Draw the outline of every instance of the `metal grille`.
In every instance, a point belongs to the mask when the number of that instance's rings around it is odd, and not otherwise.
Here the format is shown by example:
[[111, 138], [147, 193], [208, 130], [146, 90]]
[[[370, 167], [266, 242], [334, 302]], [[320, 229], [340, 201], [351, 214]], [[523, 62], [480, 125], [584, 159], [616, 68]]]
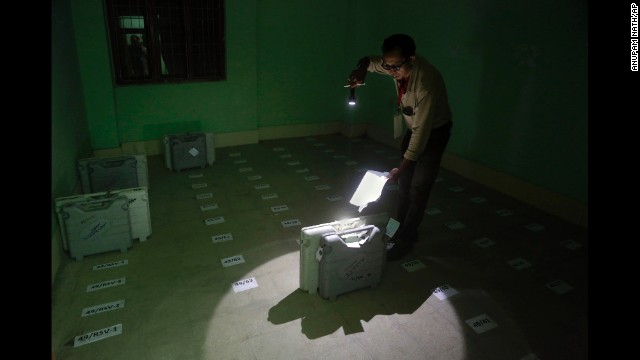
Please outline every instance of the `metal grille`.
[[225, 47], [224, 0], [107, 0], [107, 11], [109, 18], [112, 54], [117, 84], [148, 83], [150, 82], [221, 80], [226, 79]]

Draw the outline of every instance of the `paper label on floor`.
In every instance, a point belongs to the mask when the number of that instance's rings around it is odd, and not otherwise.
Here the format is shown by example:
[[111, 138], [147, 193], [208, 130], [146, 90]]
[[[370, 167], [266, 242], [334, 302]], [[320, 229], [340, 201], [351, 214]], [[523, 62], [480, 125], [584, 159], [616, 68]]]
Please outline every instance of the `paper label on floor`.
[[446, 224], [444, 225], [450, 229], [454, 230], [466, 228], [466, 225], [458, 221], [452, 221], [445, 223]]
[[325, 146], [325, 144], [323, 143], [316, 143], [312, 146], [319, 147]]
[[242, 164], [247, 163], [247, 160], [245, 159], [240, 159], [242, 160], [238, 160], [234, 161], [234, 164]]
[[193, 189], [198, 189], [207, 187], [207, 183], [198, 183], [196, 184], [192, 184], [191, 187]]
[[214, 197], [212, 193], [201, 193], [203, 194], [198, 194], [196, 195], [196, 199], [200, 200]]
[[453, 192], [461, 192], [465, 190], [463, 187], [457, 186], [453, 186], [455, 187], [450, 187], [449, 190]]
[[230, 153], [229, 156], [232, 157], [236, 157], [241, 156], [241, 153], [240, 152], [236, 152], [234, 153]]
[[336, 151], [333, 149], [327, 149], [323, 151], [326, 153], [331, 153]]
[[212, 241], [214, 244], [217, 243], [233, 240], [233, 237], [231, 233], [224, 233], [226, 234], [221, 234], [212, 236]]
[[338, 159], [343, 159], [347, 157], [344, 155], [334, 155], [333, 158]]
[[327, 200], [332, 202], [340, 200], [344, 199], [343, 198], [343, 197], [339, 195], [334, 195], [326, 197]]
[[74, 348], [108, 338], [114, 336], [122, 334], [122, 323], [121, 323], [104, 328], [92, 331], [82, 335], [76, 336], [74, 340]]
[[571, 239], [569, 239], [561, 242], [560, 245], [568, 249], [573, 250], [574, 250], [583, 246], [579, 243]]
[[390, 217], [386, 226], [386, 235], [390, 237], [388, 238], [392, 238], [398, 229], [400, 225], [400, 223], [396, 220]]
[[572, 287], [563, 281], [561, 280], [556, 280], [545, 285], [546, 287], [554, 292], [559, 295], [563, 294], [573, 289], [573, 287]]
[[258, 287], [258, 283], [254, 277], [234, 282], [232, 285], [234, 292], [237, 293], [244, 291], [249, 289]]
[[278, 195], [275, 193], [271, 193], [269, 194], [265, 194], [261, 195], [262, 200], [266, 200], [278, 198]]
[[478, 246], [482, 248], [486, 248], [492, 246], [496, 244], [494, 241], [489, 238], [485, 237], [481, 238], [474, 240], [474, 243]]
[[328, 185], [318, 185], [314, 187], [316, 188], [315, 189], [320, 191], [323, 190], [327, 190], [332, 188]]
[[402, 267], [409, 272], [413, 272], [427, 267], [419, 260], [411, 260], [413, 261], [406, 262], [402, 264]]
[[223, 223], [225, 222], [225, 220], [223, 216], [219, 216], [217, 217], [209, 218], [204, 220], [205, 224], [207, 225], [211, 225]]
[[201, 173], [197, 174], [189, 174], [188, 177], [191, 178], [202, 178], [203, 176], [203, 174]]
[[99, 265], [93, 266], [92, 270], [99, 270], [113, 268], [123, 266], [128, 264], [128, 260], [126, 258], [125, 260], [121, 260], [113, 262], [101, 264]]
[[309, 169], [307, 168], [301, 168], [303, 169], [298, 169], [294, 171], [297, 173], [304, 173], [309, 172]]
[[280, 206], [275, 206], [271, 207], [271, 211], [275, 213], [284, 211], [289, 210], [289, 209], [287, 205], [278, 205]]
[[521, 270], [526, 268], [531, 267], [531, 263], [530, 263], [526, 260], [522, 258], [516, 258], [509, 261], [508, 262], [509, 265], [513, 267], [517, 270]]
[[279, 158], [283, 158], [283, 159], [287, 158], [291, 158], [293, 156], [290, 154], [283, 154], [279, 156], [281, 157]]
[[282, 227], [286, 228], [296, 226], [300, 226], [301, 224], [301, 222], [297, 219], [291, 219], [289, 220], [281, 221]]
[[442, 214], [442, 211], [438, 208], [435, 207], [427, 209], [425, 213], [432, 216], [435, 215]]
[[546, 228], [542, 225], [537, 223], [531, 223], [533, 224], [526, 225], [526, 228], [530, 230], [530, 231], [537, 232], [544, 230]]
[[211, 204], [201, 205], [200, 208], [202, 212], [206, 211], [218, 209], [218, 207], [217, 203], [213, 203], [215, 204]]
[[274, 150], [272, 151], [279, 152], [286, 150], [282, 147], [277, 147], [272, 149]]
[[350, 166], [358, 164], [356, 161], [347, 161], [343, 163], [345, 164], [343, 165]]
[[119, 300], [112, 302], [98, 305], [91, 307], [84, 308], [81, 313], [81, 317], [89, 316], [113, 310], [124, 308], [125, 304], [125, 300]]
[[308, 176], [304, 178], [307, 181], [312, 181], [320, 179], [318, 178], [320, 177], [314, 175], [312, 176]]
[[445, 284], [439, 287], [438, 287], [433, 290], [433, 294], [441, 301], [446, 299], [454, 295], [458, 294], [458, 292], [448, 284]]
[[262, 176], [258, 175], [255, 175], [247, 177], [248, 180], [251, 181], [262, 179]]
[[486, 198], [482, 197], [474, 197], [470, 199], [470, 201], [477, 204], [486, 202], [487, 200]]
[[268, 184], [257, 184], [259, 185], [255, 185], [254, 188], [258, 190], [270, 188], [270, 185]]
[[473, 318], [472, 318], [465, 321], [476, 333], [480, 334], [497, 327], [497, 323], [490, 318], [487, 314], [482, 314]]
[[244, 168], [239, 168], [238, 171], [241, 172], [248, 172], [253, 171], [252, 167], [242, 167]]
[[89, 285], [86, 288], [86, 292], [91, 292], [107, 288], [123, 285], [126, 283], [126, 277], [121, 277], [121, 278], [110, 280], [104, 281], [102, 282]]
[[292, 162], [288, 162], [286, 163], [290, 166], [293, 166], [300, 165], [300, 162], [298, 161], [294, 161]]
[[510, 216], [514, 215], [514, 213], [507, 209], [500, 209], [502, 210], [497, 210], [496, 213], [500, 216]]
[[221, 262], [223, 267], [227, 267], [240, 264], [245, 263], [245, 261], [243, 257], [243, 255], [237, 255], [229, 257], [222, 259], [221, 258]]

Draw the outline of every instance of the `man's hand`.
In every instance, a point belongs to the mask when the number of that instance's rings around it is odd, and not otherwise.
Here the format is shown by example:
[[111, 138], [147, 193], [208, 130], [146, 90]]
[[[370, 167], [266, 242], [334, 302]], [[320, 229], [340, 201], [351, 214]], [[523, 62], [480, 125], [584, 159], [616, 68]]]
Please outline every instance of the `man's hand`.
[[389, 173], [388, 180], [386, 181], [393, 183], [395, 183], [401, 175], [402, 174], [409, 168], [415, 165], [415, 162], [404, 158], [398, 168], [393, 168]]

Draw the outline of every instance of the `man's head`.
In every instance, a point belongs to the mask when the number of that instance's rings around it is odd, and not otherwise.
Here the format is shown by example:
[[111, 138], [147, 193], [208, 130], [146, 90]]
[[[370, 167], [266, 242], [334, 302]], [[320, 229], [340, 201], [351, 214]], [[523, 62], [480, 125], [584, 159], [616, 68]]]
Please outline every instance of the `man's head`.
[[382, 66], [396, 79], [406, 78], [409, 74], [411, 70], [411, 66], [415, 59], [415, 44], [412, 38], [405, 34], [395, 34], [385, 38], [382, 47], [382, 56], [383, 62]]

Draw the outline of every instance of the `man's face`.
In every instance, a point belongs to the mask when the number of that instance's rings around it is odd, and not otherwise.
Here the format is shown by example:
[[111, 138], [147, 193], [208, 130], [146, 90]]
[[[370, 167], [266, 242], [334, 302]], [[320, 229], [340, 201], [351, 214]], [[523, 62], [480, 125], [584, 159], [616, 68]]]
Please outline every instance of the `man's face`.
[[383, 54], [382, 58], [383, 60], [382, 65], [385, 69], [393, 78], [397, 80], [402, 79], [408, 77], [411, 70], [411, 66], [416, 56], [412, 56], [408, 58], [403, 57], [399, 49]]

